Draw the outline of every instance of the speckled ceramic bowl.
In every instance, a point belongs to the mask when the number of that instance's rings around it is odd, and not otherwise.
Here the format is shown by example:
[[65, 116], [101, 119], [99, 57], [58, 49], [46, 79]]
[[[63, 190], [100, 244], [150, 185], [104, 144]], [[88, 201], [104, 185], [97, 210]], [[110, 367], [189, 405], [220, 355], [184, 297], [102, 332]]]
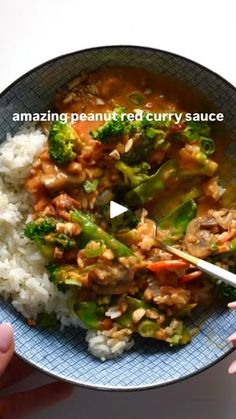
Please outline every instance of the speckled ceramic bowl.
[[[214, 306], [206, 313], [198, 313], [191, 322], [195, 325], [201, 325], [201, 331], [188, 346], [172, 349], [163, 344], [137, 338], [134, 348], [119, 358], [102, 363], [88, 354], [84, 337], [84, 331], [71, 329], [47, 331], [29, 327], [21, 316], [6, 302], [0, 300], [0, 321], [9, 321], [14, 325], [16, 341], [16, 353], [22, 358], [43, 371], [61, 379], [87, 387], [114, 390], [134, 390], [151, 388], [175, 382], [190, 376], [214, 364], [230, 352], [231, 348], [226, 339], [236, 328], [235, 315], [224, 307]], [[62, 56], [49, 61], [28, 72], [6, 89], [0, 96], [0, 141], [5, 139], [6, 132], [16, 133], [19, 125], [11, 120], [14, 112], [40, 112], [46, 109], [56, 89], [81, 71], [91, 71], [103, 65], [131, 65], [141, 67], [171, 76], [204, 93], [218, 109], [225, 114], [225, 123], [230, 136], [236, 136], [236, 95], [235, 88], [218, 75], [196, 63], [171, 53], [144, 47], [124, 46], [114, 46], [89, 49]], [[226, 152], [232, 156], [236, 155], [236, 141], [232, 141]]]

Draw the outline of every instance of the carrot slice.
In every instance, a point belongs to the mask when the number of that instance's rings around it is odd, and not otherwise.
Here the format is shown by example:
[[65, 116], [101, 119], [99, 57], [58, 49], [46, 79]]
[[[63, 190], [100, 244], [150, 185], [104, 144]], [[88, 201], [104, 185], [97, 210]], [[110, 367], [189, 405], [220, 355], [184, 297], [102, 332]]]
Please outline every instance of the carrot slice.
[[202, 274], [202, 272], [198, 270], [197, 270], [195, 271], [194, 271], [190, 273], [183, 275], [180, 279], [181, 281], [187, 283], [185, 282], [190, 282], [199, 278]]
[[173, 271], [181, 269], [185, 269], [189, 266], [188, 263], [182, 260], [164, 260], [162, 261], [158, 261], [148, 264], [148, 269], [153, 272], [158, 273], [166, 271]]

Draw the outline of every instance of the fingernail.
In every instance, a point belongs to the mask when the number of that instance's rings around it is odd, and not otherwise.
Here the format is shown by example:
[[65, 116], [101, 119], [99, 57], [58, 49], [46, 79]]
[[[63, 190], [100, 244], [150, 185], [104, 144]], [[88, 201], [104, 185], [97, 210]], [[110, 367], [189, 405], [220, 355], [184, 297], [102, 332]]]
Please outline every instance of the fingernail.
[[234, 333], [227, 338], [227, 341], [230, 342], [234, 343], [235, 340], [236, 342], [236, 332]]
[[236, 309], [236, 302], [229, 302], [231, 303], [227, 303], [229, 304], [227, 305], [229, 308]]
[[12, 344], [13, 340], [13, 330], [11, 324], [7, 323], [2, 323], [4, 324], [0, 324], [0, 352], [4, 353], [8, 351], [8, 350]]
[[231, 374], [235, 374], [236, 372], [236, 361], [234, 361], [230, 366], [228, 370], [228, 373]]

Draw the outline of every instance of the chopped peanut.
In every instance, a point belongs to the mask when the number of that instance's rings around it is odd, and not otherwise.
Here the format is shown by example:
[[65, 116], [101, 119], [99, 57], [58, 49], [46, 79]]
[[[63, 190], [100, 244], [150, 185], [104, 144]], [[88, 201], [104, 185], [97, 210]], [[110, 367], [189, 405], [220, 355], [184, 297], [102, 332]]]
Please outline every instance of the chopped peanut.
[[135, 310], [132, 314], [132, 319], [135, 324], [139, 322], [143, 317], [145, 315], [146, 311], [144, 308], [139, 308]]

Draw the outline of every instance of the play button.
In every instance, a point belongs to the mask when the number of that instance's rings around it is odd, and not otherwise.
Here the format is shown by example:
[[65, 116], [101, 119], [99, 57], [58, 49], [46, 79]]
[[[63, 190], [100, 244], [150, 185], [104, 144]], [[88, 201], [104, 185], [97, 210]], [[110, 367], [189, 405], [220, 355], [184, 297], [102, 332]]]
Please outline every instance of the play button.
[[125, 207], [113, 201], [110, 201], [110, 218], [114, 218], [118, 216], [127, 211], [129, 210]]

